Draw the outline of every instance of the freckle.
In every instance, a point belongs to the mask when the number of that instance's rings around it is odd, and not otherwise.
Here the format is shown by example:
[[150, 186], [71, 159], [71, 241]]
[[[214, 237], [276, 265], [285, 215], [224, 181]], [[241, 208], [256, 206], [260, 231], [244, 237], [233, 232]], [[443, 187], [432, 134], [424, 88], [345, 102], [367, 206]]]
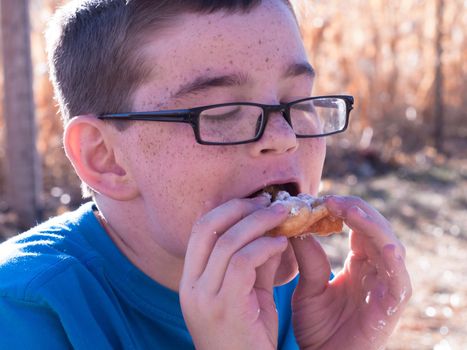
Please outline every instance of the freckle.
[[231, 60], [228, 62], [232, 65], [233, 65], [233, 61]]
[[260, 39], [258, 42], [259, 46], [260, 45], [262, 44], [262, 40]]
[[269, 62], [269, 58], [266, 58], [265, 61], [266, 63]]

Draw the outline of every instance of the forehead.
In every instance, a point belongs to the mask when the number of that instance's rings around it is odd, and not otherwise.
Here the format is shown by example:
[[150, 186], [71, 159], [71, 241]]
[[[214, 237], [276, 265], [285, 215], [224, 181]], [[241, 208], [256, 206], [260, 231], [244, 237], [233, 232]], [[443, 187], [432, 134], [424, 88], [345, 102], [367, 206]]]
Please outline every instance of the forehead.
[[182, 14], [167, 28], [153, 37], [149, 36], [142, 50], [143, 61], [152, 65], [152, 73], [150, 77], [135, 96], [135, 105], [143, 108], [147, 104], [154, 104], [153, 100], [162, 104], [174, 96], [177, 90], [191, 81], [199, 77], [227, 75], [233, 74], [248, 83], [250, 88], [259, 85], [273, 86], [290, 66], [307, 60], [296, 21], [290, 9], [280, 1], [263, 1], [263, 3], [249, 12], [237, 12], [233, 13], [219, 12], [208, 14]]

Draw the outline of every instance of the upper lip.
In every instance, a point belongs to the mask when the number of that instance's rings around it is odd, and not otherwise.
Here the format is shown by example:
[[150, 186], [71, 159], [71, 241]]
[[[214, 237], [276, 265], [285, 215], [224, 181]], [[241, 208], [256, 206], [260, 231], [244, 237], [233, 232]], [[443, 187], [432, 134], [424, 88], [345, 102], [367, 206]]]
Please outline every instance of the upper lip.
[[245, 197], [247, 198], [251, 196], [265, 188], [269, 186], [278, 185], [290, 184], [294, 186], [294, 191], [298, 192], [297, 193], [293, 193], [293, 195], [296, 195], [301, 192], [299, 180], [296, 178], [286, 178], [288, 179], [284, 179], [270, 180], [266, 182], [249, 192]]

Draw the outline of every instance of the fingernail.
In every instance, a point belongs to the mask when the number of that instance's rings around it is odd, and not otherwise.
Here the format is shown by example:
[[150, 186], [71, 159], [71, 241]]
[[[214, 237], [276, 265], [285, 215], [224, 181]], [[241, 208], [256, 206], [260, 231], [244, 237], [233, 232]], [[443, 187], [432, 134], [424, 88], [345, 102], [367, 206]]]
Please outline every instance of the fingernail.
[[266, 205], [270, 204], [270, 198], [264, 195], [261, 195], [252, 199], [253, 202], [262, 205]]
[[284, 243], [288, 241], [286, 240], [288, 240], [286, 236], [278, 236], [276, 239], [279, 241], [277, 242]]
[[402, 256], [398, 253], [397, 252], [396, 248], [395, 250], [394, 248], [393, 257], [394, 259], [399, 262], [403, 261], [403, 260]]
[[273, 203], [270, 208], [273, 211], [278, 214], [282, 214], [289, 211], [288, 208], [283, 205], [279, 203]]
[[345, 202], [344, 197], [335, 195], [333, 195], [328, 197], [328, 200], [330, 200], [331, 207], [330, 208], [335, 216], [340, 217], [342, 218], [344, 215], [344, 213], [342, 209], [342, 206], [344, 203]]
[[402, 256], [398, 253], [397, 248], [395, 244], [386, 244], [383, 249], [386, 251], [386, 256], [390, 259], [392, 259], [400, 263], [400, 262], [404, 261], [403, 260]]

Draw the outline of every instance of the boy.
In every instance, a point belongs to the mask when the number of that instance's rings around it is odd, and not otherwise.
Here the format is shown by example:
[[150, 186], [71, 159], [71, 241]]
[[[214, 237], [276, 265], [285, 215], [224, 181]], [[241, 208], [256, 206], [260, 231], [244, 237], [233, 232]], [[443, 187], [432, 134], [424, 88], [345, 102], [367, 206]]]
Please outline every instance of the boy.
[[54, 219], [2, 245], [0, 277], [0, 328], [9, 336], [0, 338], [0, 348], [26, 348], [129, 349], [138, 348], [261, 349], [380, 349], [393, 330], [410, 295], [410, 282], [403, 260], [404, 250], [384, 218], [359, 198], [331, 196], [324, 203], [333, 214], [340, 217], [351, 227], [350, 252], [345, 268], [329, 283], [330, 267], [322, 248], [313, 238], [289, 240], [264, 234], [285, 220], [289, 212], [281, 205], [271, 205], [268, 197], [256, 195], [269, 184], [296, 193], [317, 194], [325, 153], [325, 135], [345, 130], [352, 101], [347, 97], [310, 98], [314, 72], [309, 65], [290, 3], [280, 0], [244, 1], [92, 0], [73, 2], [60, 12], [48, 36], [52, 80], [65, 122], [64, 144], [67, 155], [94, 201], [73, 212]]

